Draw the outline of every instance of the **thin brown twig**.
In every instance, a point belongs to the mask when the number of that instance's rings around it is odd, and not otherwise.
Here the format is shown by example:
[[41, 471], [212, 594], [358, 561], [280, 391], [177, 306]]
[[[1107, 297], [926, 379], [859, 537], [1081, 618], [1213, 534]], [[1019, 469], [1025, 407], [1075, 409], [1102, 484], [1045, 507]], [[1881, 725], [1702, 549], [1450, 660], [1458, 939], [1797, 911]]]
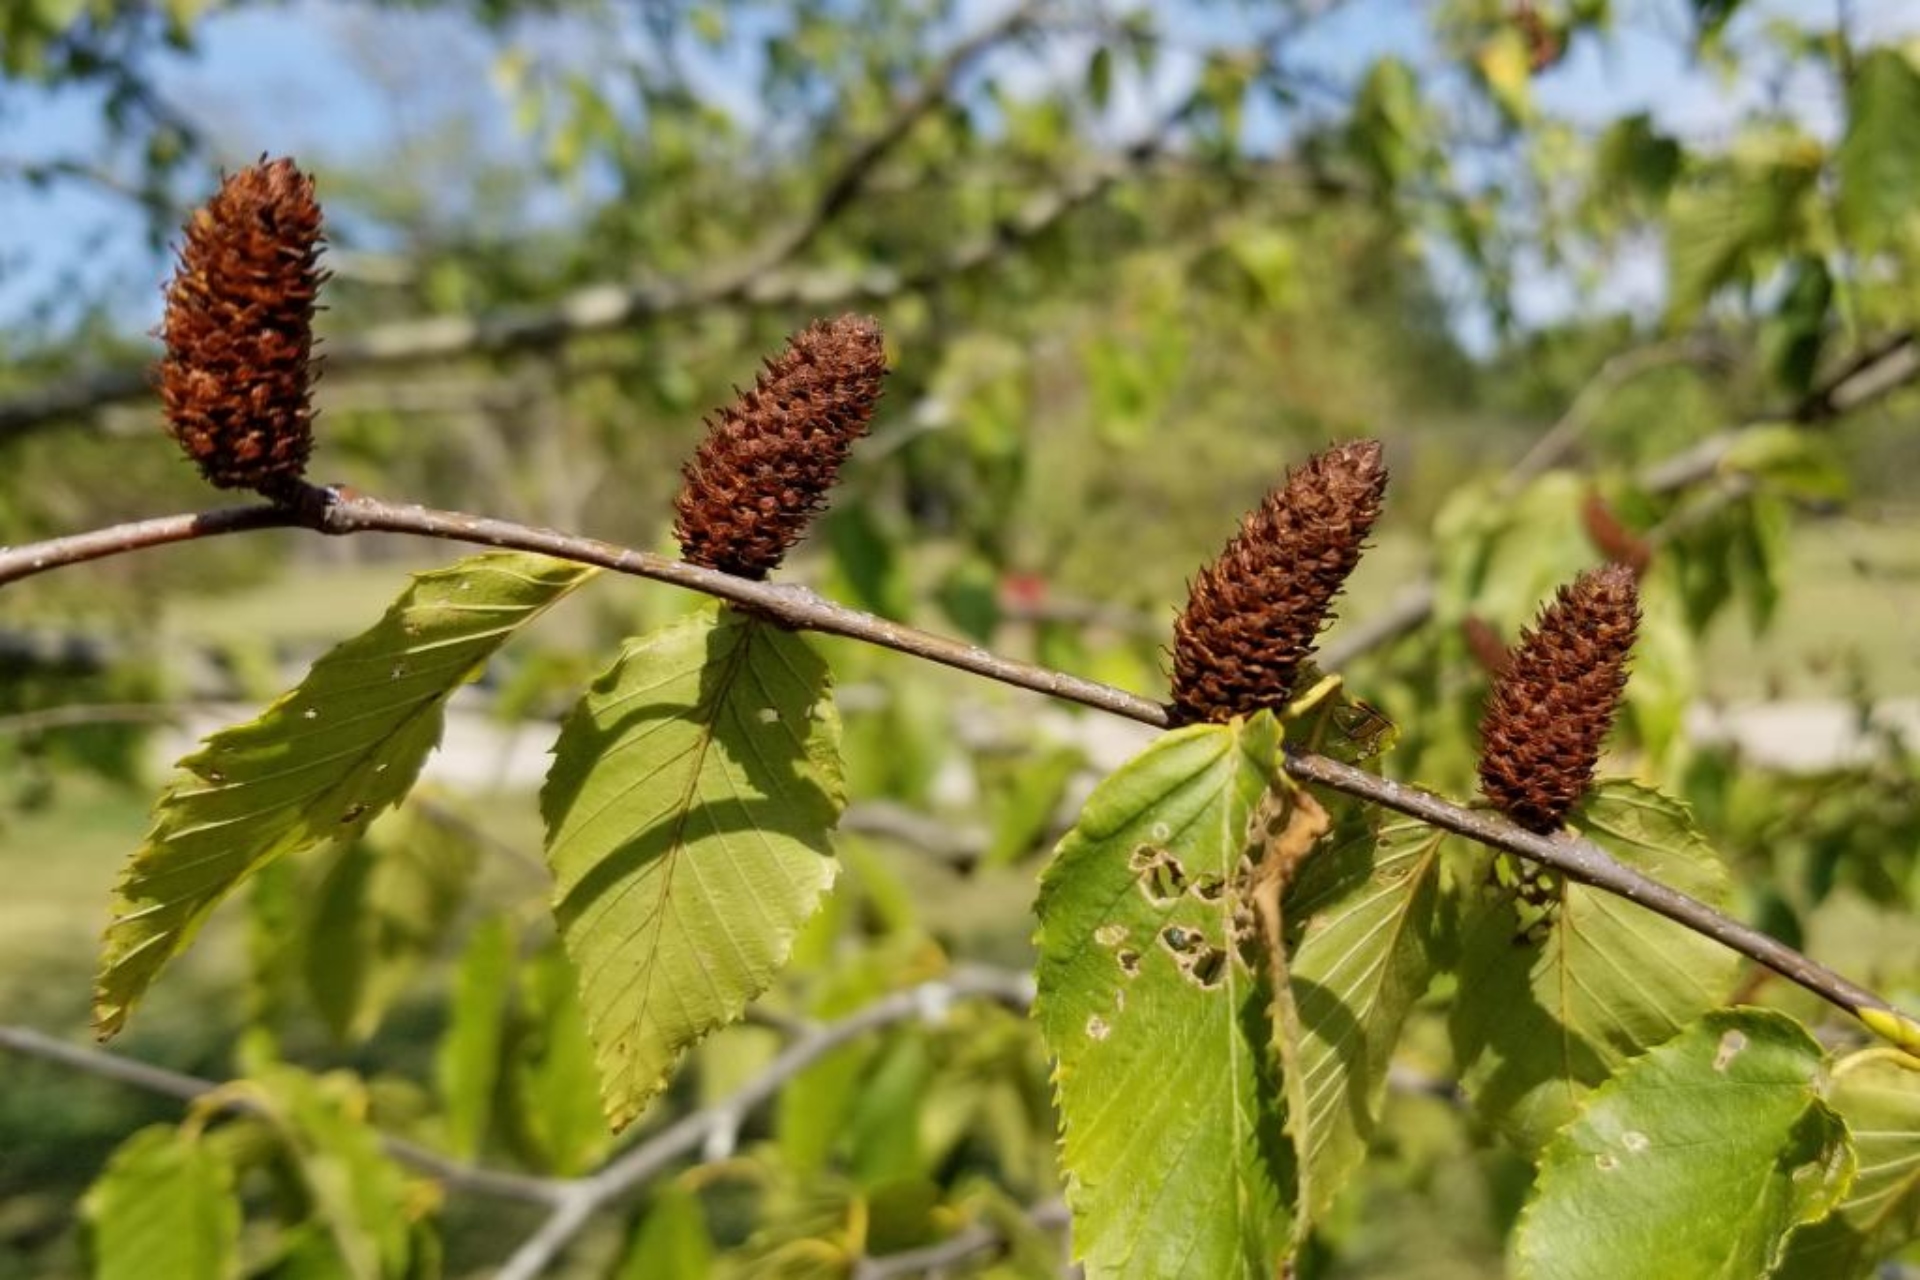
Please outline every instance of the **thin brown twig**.
[[[230, 508], [218, 522], [199, 516], [168, 517], [0, 552], [0, 585], [47, 570], [147, 547], [267, 526], [301, 523], [331, 536], [379, 531], [534, 552], [680, 586], [740, 605], [790, 628], [843, 636], [1160, 728], [1172, 724], [1165, 706], [1121, 689], [1003, 656], [838, 604], [804, 587], [749, 580], [607, 542], [482, 516], [386, 502], [365, 495], [314, 490], [298, 508]], [[1559, 871], [1568, 878], [1625, 897], [1755, 960], [1847, 1012], [1880, 1011], [1914, 1023], [1888, 1002], [1773, 938], [1620, 864], [1591, 842], [1567, 835], [1537, 836], [1492, 813], [1470, 810], [1426, 792], [1311, 753], [1289, 751], [1286, 768], [1298, 780], [1314, 782]]]

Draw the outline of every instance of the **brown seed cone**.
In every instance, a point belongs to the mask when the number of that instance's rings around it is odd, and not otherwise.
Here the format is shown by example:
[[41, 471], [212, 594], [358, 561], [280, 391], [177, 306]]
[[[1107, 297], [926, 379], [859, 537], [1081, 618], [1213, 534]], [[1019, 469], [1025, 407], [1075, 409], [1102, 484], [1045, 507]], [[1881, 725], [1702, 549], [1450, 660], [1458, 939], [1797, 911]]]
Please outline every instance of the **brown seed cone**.
[[813, 324], [791, 337], [784, 352], [766, 362], [752, 389], [739, 393], [734, 403], [708, 419], [708, 434], [683, 470], [684, 482], [676, 500], [675, 533], [687, 561], [744, 577], [761, 579], [780, 564], [785, 552], [803, 536], [813, 516], [822, 508], [854, 441], [866, 433], [886, 374], [881, 328], [871, 316], [847, 315]]
[[312, 317], [323, 276], [315, 264], [322, 241], [322, 217], [311, 180], [289, 159], [263, 160], [225, 179], [220, 190], [188, 222], [176, 272], [168, 287], [162, 332], [167, 352], [155, 371], [170, 433], [213, 485], [283, 496], [297, 486], [311, 450]]
[[1482, 751], [1479, 769], [1483, 792], [1502, 813], [1521, 826], [1543, 835], [1556, 830], [1591, 785], [1594, 768], [1626, 686], [1627, 664], [1640, 616], [1634, 572], [1623, 564], [1587, 571], [1563, 588], [1509, 654], [1508, 663], [1489, 696], [1481, 724]]
[[1174, 626], [1172, 718], [1178, 723], [1218, 721], [1286, 705], [1301, 666], [1329, 616], [1329, 605], [1360, 558], [1367, 533], [1380, 513], [1387, 476], [1378, 441], [1362, 440], [1331, 447], [1295, 469], [1242, 520], [1240, 530], [1190, 584], [1188, 605]]

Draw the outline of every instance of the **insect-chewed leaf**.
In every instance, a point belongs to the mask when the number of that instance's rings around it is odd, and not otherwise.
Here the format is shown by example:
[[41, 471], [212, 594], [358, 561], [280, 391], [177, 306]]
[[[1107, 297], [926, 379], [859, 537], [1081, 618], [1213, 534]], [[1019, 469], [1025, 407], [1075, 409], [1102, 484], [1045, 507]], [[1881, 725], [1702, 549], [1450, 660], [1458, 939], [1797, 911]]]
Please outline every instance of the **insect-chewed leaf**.
[[1766, 1275], [1793, 1227], [1826, 1216], [1846, 1190], [1855, 1166], [1845, 1127], [1815, 1092], [1823, 1055], [1819, 1045], [1793, 1019], [1762, 1009], [1716, 1011], [1631, 1064], [1591, 1095], [1583, 1111], [1544, 1149], [1533, 1197], [1516, 1231], [1517, 1274], [1525, 1280], [1610, 1280], [1623, 1276], [1658, 1276], [1672, 1280], [1715, 1280]]
[[1391, 823], [1377, 832], [1364, 825], [1344, 831], [1347, 837], [1308, 860], [1284, 909], [1303, 928], [1288, 966], [1302, 1037], [1296, 1053], [1301, 1081], [1289, 1096], [1306, 1100], [1288, 1119], [1301, 1160], [1303, 1197], [1312, 1220], [1323, 1221], [1342, 1184], [1364, 1158], [1385, 1092], [1390, 1059], [1408, 1013], [1432, 979], [1442, 833], [1411, 820]]
[[838, 726], [825, 665], [800, 637], [736, 611], [710, 606], [629, 646], [564, 725], [542, 799], [561, 935], [575, 966], [600, 1069], [604, 1109], [616, 1129], [637, 1116], [684, 1049], [741, 1013], [769, 984], [837, 872], [828, 837], [844, 802], [837, 754]]
[[1771, 1273], [1775, 1280], [1826, 1280], [1830, 1277], [1866, 1275], [1887, 1254], [1920, 1236], [1920, 1060], [1888, 1048], [1873, 1048], [1841, 1060], [1832, 1071], [1826, 1099], [1846, 1122], [1855, 1146], [1857, 1169], [1853, 1182], [1833, 1214], [1799, 1230], [1790, 1239], [1784, 1261]]
[[[1536, 1147], [1571, 1117], [1585, 1092], [1607, 1077], [1621, 1062], [1663, 1041], [1727, 996], [1738, 970], [1738, 956], [1713, 941], [1621, 898], [1576, 883], [1561, 886], [1543, 919], [1527, 927], [1509, 897], [1490, 898], [1471, 909], [1462, 930], [1458, 993], [1450, 1028], [1464, 1084], [1477, 1110], [1523, 1146]], [[1637, 784], [1615, 780], [1598, 787], [1570, 820], [1577, 829], [1629, 868], [1713, 905], [1725, 905], [1728, 880], [1723, 866], [1692, 825], [1685, 807]]]
[[323, 841], [356, 834], [377, 814], [403, 798], [441, 735], [444, 703], [512, 634], [598, 571], [536, 555], [489, 553], [418, 577], [373, 628], [320, 658], [297, 689], [281, 697], [259, 719], [218, 733], [180, 764], [190, 775], [162, 796], [151, 833], [121, 875], [93, 999], [96, 1025], [103, 1038], [115, 1033], [166, 962], [186, 946], [213, 908], [254, 871], [274, 858]]
[[208, 1280], [229, 1280], [241, 1274], [240, 1250], [241, 1208], [233, 1187], [233, 1170], [215, 1149], [169, 1125], [143, 1129], [123, 1143], [83, 1199], [92, 1275], [100, 1280], [141, 1280], [156, 1276], [204, 1277]]
[[1095, 790], [1043, 877], [1038, 903], [1038, 1021], [1053, 1056], [1075, 1247], [1090, 1276], [1270, 1277], [1288, 1238], [1286, 1195], [1292, 1173], [1271, 1069], [1267, 987], [1243, 948], [1253, 929], [1242, 900], [1249, 819], [1275, 774], [1279, 733], [1272, 715], [1192, 727], [1162, 737]]

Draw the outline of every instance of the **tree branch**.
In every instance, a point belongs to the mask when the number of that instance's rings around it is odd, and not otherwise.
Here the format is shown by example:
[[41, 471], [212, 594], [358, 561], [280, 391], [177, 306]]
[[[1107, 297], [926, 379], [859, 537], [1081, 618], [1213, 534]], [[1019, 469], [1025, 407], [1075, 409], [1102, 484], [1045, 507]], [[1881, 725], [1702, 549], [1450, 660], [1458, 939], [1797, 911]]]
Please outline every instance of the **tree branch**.
[[1031, 976], [963, 966], [948, 977], [894, 992], [842, 1019], [808, 1029], [784, 1049], [763, 1072], [722, 1099], [667, 1126], [588, 1177], [569, 1183], [546, 1222], [515, 1252], [496, 1274], [496, 1280], [530, 1280], [544, 1273], [596, 1212], [632, 1192], [684, 1155], [716, 1144], [730, 1150], [739, 1125], [750, 1112], [776, 1095], [785, 1084], [827, 1054], [863, 1034], [917, 1018], [938, 1018], [954, 999], [988, 999], [1024, 1012], [1034, 998]]
[[[1005, 1247], [1007, 1240], [1005, 1233], [989, 1223], [973, 1223], [938, 1243], [895, 1253], [861, 1258], [852, 1269], [851, 1280], [900, 1280], [905, 1277], [929, 1274], [944, 1274], [947, 1268]], [[1070, 1226], [1070, 1213], [1063, 1200], [1054, 1199], [1033, 1207], [1027, 1214], [1027, 1220], [1034, 1227], [1044, 1230], [1059, 1230]]]
[[[449, 1187], [465, 1192], [549, 1207], [553, 1214], [499, 1275], [537, 1276], [595, 1212], [632, 1192], [689, 1151], [731, 1145], [744, 1118], [821, 1057], [868, 1032], [920, 1018], [938, 1019], [955, 1000], [988, 1000], [1022, 1012], [1032, 1003], [1033, 982], [1029, 974], [963, 965], [944, 977], [891, 993], [841, 1019], [827, 1023], [800, 1023], [791, 1042], [761, 1073], [724, 1098], [669, 1125], [591, 1175], [569, 1179], [525, 1175], [468, 1164], [391, 1135], [380, 1135], [385, 1152]], [[224, 1087], [221, 1083], [149, 1064], [90, 1046], [71, 1044], [30, 1028], [0, 1025], [0, 1049], [189, 1103]], [[234, 1094], [232, 1107], [244, 1111], [256, 1109], [243, 1094]]]
[[[1823, 388], [1815, 390], [1785, 417], [1804, 423], [1822, 422], [1870, 403], [1920, 378], [1920, 339], [1908, 333], [1855, 362]], [[1559, 462], [1585, 429], [1600, 397], [1652, 368], [1679, 360], [1701, 358], [1701, 352], [1658, 347], [1609, 360], [1577, 396], [1564, 415], [1515, 466], [1501, 485], [1510, 492]], [[1326, 647], [1324, 665], [1334, 669], [1415, 631], [1431, 617], [1438, 597], [1431, 574], [1407, 586], [1385, 612], [1334, 638]], [[1745, 433], [1764, 422], [1711, 435], [1691, 447], [1642, 469], [1635, 482], [1653, 495], [1667, 496], [1711, 478]]]
[[[30, 1028], [0, 1025], [0, 1049], [189, 1103], [223, 1087], [220, 1083], [167, 1069], [93, 1047], [68, 1043]], [[541, 1205], [557, 1205], [566, 1185], [564, 1181], [517, 1174], [466, 1164], [401, 1138], [381, 1135], [382, 1146], [388, 1154], [448, 1186], [473, 1193]], [[234, 1095], [233, 1107], [243, 1110], [254, 1109], [244, 1095]]]
[[[954, 47], [913, 91], [904, 96], [883, 128], [856, 147], [828, 180], [810, 211], [722, 270], [691, 278], [638, 284], [604, 283], [577, 288], [547, 306], [506, 309], [478, 316], [438, 316], [392, 322], [328, 341], [326, 367], [332, 373], [474, 355], [501, 354], [552, 346], [570, 339], [715, 306], [812, 307], [876, 302], [982, 266], [1037, 235], [1087, 201], [1154, 150], [1135, 143], [1115, 164], [1098, 165], [1037, 200], [1010, 223], [906, 274], [890, 271], [770, 274], [799, 257], [850, 206], [878, 164], [908, 136], [915, 125], [948, 98], [964, 71], [992, 48], [1031, 25], [1046, 0], [1028, 0]], [[0, 439], [48, 427], [62, 420], [149, 395], [149, 376], [142, 367], [98, 370], [0, 401]]]
[[[50, 569], [170, 542], [295, 523], [332, 535], [379, 531], [534, 552], [694, 590], [741, 606], [789, 628], [843, 636], [1164, 729], [1173, 724], [1165, 706], [1121, 689], [1001, 655], [837, 604], [804, 587], [750, 580], [598, 540], [476, 515], [387, 502], [353, 492], [309, 490], [305, 499], [287, 508], [255, 507], [145, 521], [0, 552], [0, 585]], [[1425, 821], [1431, 825], [1555, 869], [1570, 879], [1625, 897], [1748, 956], [1852, 1015], [1877, 1011], [1880, 1034], [1889, 1014], [1918, 1042], [1920, 1023], [1880, 997], [1745, 924], [1619, 864], [1594, 843], [1565, 834], [1541, 837], [1489, 812], [1469, 810], [1435, 795], [1314, 754], [1289, 750], [1285, 764], [1290, 775]]]

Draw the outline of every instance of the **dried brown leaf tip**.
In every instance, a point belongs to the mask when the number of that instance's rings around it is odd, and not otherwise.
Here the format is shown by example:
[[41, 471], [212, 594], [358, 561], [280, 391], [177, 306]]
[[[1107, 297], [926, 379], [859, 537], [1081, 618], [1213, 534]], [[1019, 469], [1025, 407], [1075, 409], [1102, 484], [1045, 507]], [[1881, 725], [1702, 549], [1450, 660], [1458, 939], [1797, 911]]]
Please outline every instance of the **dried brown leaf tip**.
[[752, 388], [708, 420], [708, 434], [684, 469], [684, 482], [676, 500], [675, 532], [687, 561], [747, 578], [764, 578], [804, 534], [814, 515], [822, 508], [854, 441], [867, 432], [886, 372], [881, 328], [870, 316], [848, 315], [815, 323], [791, 338], [783, 353], [768, 360]]
[[251, 488], [281, 498], [297, 488], [311, 450], [312, 319], [323, 275], [315, 265], [322, 240], [322, 215], [310, 179], [289, 159], [263, 161], [226, 178], [217, 194], [188, 221], [177, 269], [167, 289], [162, 333], [167, 351], [156, 372], [170, 433], [212, 484], [225, 488]]
[[1364, 551], [1364, 539], [1380, 513], [1387, 477], [1378, 441], [1362, 440], [1331, 447], [1294, 470], [1243, 519], [1239, 531], [1191, 583], [1188, 605], [1175, 624], [1172, 717], [1179, 723], [1222, 720], [1284, 705], [1323, 625], [1329, 620], [1329, 606]]
[[1557, 830], [1591, 785], [1594, 768], [1625, 688], [1629, 655], [1640, 617], [1634, 571], [1620, 564], [1586, 572], [1562, 589], [1531, 629], [1523, 632], [1489, 698], [1481, 725], [1482, 749], [1479, 772], [1483, 791], [1496, 808], [1522, 827], [1543, 834]]

